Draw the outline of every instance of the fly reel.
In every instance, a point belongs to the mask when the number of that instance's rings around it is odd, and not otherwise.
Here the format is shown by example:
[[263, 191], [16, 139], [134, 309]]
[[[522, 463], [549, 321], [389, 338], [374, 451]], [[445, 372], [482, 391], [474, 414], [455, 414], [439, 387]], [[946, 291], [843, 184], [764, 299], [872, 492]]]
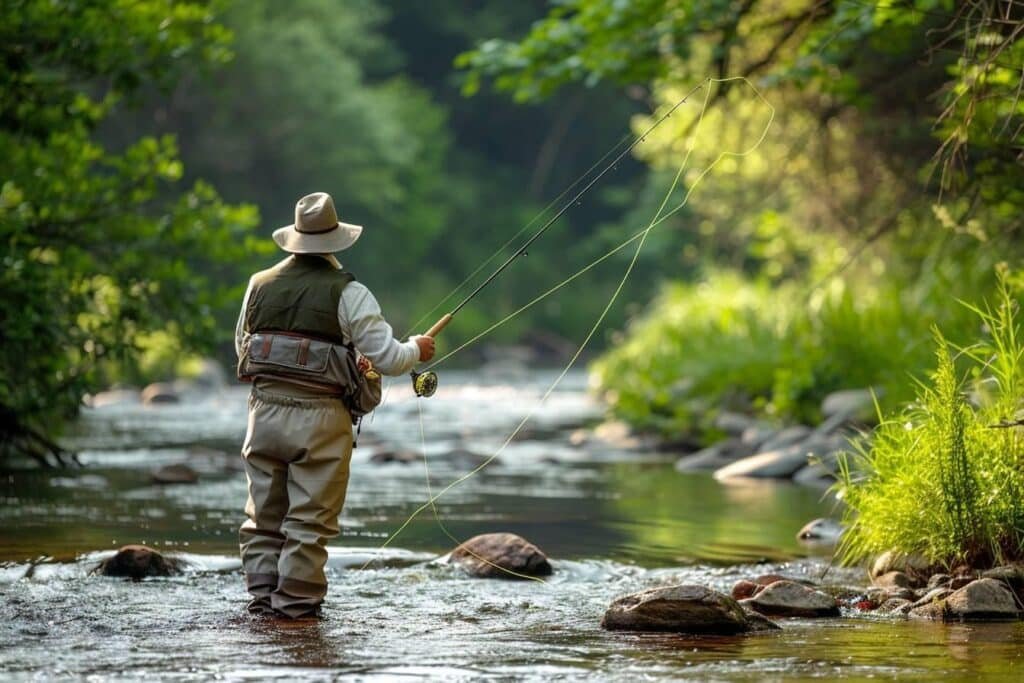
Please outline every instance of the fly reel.
[[438, 378], [436, 373], [430, 370], [420, 373], [413, 371], [411, 373], [413, 387], [415, 394], [419, 397], [429, 397], [435, 394], [438, 387]]

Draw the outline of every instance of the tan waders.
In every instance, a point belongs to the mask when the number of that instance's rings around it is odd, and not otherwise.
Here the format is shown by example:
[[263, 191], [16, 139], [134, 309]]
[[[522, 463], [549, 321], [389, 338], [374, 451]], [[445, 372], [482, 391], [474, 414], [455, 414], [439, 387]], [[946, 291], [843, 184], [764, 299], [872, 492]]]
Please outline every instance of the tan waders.
[[316, 394], [313, 390], [280, 381], [258, 380], [250, 397], [247, 435], [242, 450], [249, 486], [249, 497], [245, 509], [248, 519], [240, 528], [240, 546], [247, 586], [254, 599], [250, 604], [251, 611], [270, 613], [271, 609], [292, 618], [315, 614], [328, 589], [324, 569], [327, 558], [326, 542], [339, 533], [338, 520], [345, 499], [353, 441], [351, 418], [340, 399]]

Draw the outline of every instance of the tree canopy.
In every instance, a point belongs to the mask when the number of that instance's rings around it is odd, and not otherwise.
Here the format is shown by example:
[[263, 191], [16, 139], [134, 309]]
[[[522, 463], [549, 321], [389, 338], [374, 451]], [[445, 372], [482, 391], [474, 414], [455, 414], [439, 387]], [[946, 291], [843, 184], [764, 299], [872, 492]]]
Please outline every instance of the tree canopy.
[[199, 263], [231, 263], [252, 246], [247, 241], [256, 216], [251, 206], [224, 204], [212, 188], [201, 182], [181, 188], [182, 168], [173, 138], [142, 136], [116, 152], [96, 142], [96, 127], [144, 83], [167, 88], [183, 69], [217, 65], [230, 57], [229, 33], [214, 17], [214, 8], [205, 2], [70, 0], [66, 2], [12, 1], [0, 8], [0, 158], [4, 158], [0, 208], [0, 238], [4, 246], [0, 283], [0, 447], [44, 457], [61, 451], [50, 439], [55, 421], [76, 413], [83, 393], [103, 384], [105, 366], [132, 367], [156, 330], [171, 334], [183, 346], [202, 345], [210, 336], [218, 290], [208, 287]]

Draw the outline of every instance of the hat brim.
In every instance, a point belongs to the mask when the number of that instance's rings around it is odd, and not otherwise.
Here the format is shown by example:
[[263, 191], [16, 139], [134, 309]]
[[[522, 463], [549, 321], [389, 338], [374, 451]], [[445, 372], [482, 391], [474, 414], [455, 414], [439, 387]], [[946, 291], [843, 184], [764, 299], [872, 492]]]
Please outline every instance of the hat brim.
[[273, 238], [279, 247], [288, 253], [306, 254], [335, 253], [349, 248], [357, 241], [363, 229], [361, 226], [339, 222], [335, 228], [322, 233], [303, 233], [296, 230], [294, 225], [285, 226], [274, 231]]

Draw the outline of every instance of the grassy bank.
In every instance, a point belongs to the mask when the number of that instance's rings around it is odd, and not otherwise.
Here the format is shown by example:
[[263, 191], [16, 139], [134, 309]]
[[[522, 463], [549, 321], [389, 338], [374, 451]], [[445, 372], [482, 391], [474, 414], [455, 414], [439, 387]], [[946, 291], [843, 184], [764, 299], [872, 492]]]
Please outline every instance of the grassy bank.
[[972, 309], [985, 329], [984, 337], [968, 347], [956, 348], [935, 330], [936, 366], [927, 381], [918, 384], [915, 401], [883, 420], [864, 451], [841, 458], [840, 480], [835, 488], [847, 504], [845, 520], [849, 526], [840, 548], [844, 561], [857, 561], [888, 550], [919, 555], [948, 568], [961, 564], [985, 566], [1024, 558], [1024, 433], [1020, 401], [1024, 390], [1024, 344], [1018, 324], [1019, 298], [1004, 284], [994, 304]]
[[874, 280], [868, 277], [835, 278], [822, 288], [812, 288], [810, 278], [774, 284], [766, 278], [748, 278], [734, 271], [716, 270], [697, 284], [668, 284], [647, 312], [630, 326], [619, 344], [592, 366], [594, 380], [614, 413], [637, 427], [670, 436], [697, 435], [709, 441], [717, 437], [710, 425], [716, 413], [725, 409], [752, 413], [782, 422], [816, 422], [822, 397], [838, 389], [874, 387], [886, 411], [913, 397], [913, 376], [921, 376], [932, 364], [931, 327], [938, 324], [952, 340], [963, 341], [975, 338], [980, 325], [974, 313], [952, 301], [953, 296], [978, 301], [993, 289], [995, 278], [991, 265], [970, 258], [965, 262], [941, 264], [913, 282], [898, 278]]

